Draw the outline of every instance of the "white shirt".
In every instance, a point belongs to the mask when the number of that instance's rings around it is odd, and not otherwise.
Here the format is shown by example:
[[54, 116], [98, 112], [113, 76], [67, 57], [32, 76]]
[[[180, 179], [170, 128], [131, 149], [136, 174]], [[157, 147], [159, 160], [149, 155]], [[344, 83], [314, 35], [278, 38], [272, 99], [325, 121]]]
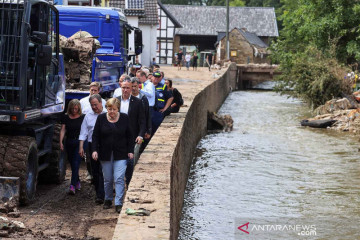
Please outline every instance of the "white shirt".
[[142, 98], [144, 95], [143, 94], [139, 92], [139, 94], [137, 96], [131, 95], [139, 99], [143, 99]]
[[115, 89], [114, 93], [113, 94], [114, 99], [115, 98], [121, 96], [122, 96], [122, 90], [120, 86], [119, 88]]
[[[88, 113], [85, 116], [81, 126], [81, 132], [80, 130], [79, 140], [84, 140], [82, 141], [88, 140], [88, 142], [92, 142], [92, 137], [94, 128], [97, 118], [100, 114], [97, 114], [92, 111]], [[107, 112], [103, 109], [102, 113], [103, 113]]]
[[191, 59], [191, 55], [187, 54], [186, 56], [185, 54], [185, 61], [189, 62]]
[[155, 105], [155, 87], [152, 82], [149, 81], [151, 80], [147, 80], [144, 84], [144, 89], [140, 89], [140, 92], [146, 96], [149, 102], [149, 106], [152, 107]]
[[[91, 109], [91, 105], [89, 101], [90, 94], [89, 96], [82, 98], [80, 101], [82, 112], [83, 114], [87, 114], [88, 113], [93, 112], [92, 107]], [[106, 102], [103, 98], [102, 101], [103, 109], [107, 109], [105, 108]]]
[[130, 99], [124, 100], [121, 96], [121, 107], [120, 112], [123, 113], [128, 114], [129, 104], [131, 96], [131, 94], [129, 98]]

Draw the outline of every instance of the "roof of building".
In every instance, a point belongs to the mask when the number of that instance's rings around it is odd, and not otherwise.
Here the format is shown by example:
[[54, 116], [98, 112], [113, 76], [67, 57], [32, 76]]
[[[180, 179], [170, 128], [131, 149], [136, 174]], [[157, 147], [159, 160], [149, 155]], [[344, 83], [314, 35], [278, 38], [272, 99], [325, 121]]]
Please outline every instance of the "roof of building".
[[250, 33], [252, 32], [245, 31], [242, 29], [237, 29], [245, 38], [250, 44], [255, 45], [262, 48], [266, 48], [269, 46], [261, 40], [255, 33]]
[[124, 12], [126, 16], [142, 16], [145, 14], [144, 1], [145, 0], [127, 0], [128, 2], [127, 8], [125, 8], [125, 0], [110, 0], [109, 2], [109, 6], [112, 7], [120, 8], [124, 9]]
[[226, 35], [226, 32], [218, 32], [217, 38], [217, 42], [221, 41]]
[[139, 24], [153, 25], [157, 25], [158, 23], [158, 17], [157, 4], [157, 0], [144, 0], [145, 2], [145, 15], [144, 17], [139, 19]]
[[[226, 6], [205, 6], [183, 5], [164, 5], [168, 10], [178, 21], [183, 27], [176, 30], [176, 34], [181, 35], [205, 35], [216, 36], [218, 32], [226, 32]], [[238, 29], [245, 28], [259, 36], [277, 37], [279, 36], [275, 12], [274, 8], [266, 7], [230, 7], [230, 25], [229, 29], [238, 28]]]
[[173, 23], [176, 28], [182, 28], [182, 26], [178, 21], [169, 11], [164, 5], [165, 4], [162, 4], [160, 0], [157, 1], [160, 7], [166, 14], [169, 19], [170, 17], [170, 19]]
[[[254, 45], [260, 48], [268, 48], [268, 45], [264, 42], [254, 33], [248, 32], [247, 30], [235, 28], [230, 31], [230, 32], [235, 31], [235, 30], [240, 32], [245, 39], [252, 45]], [[218, 32], [218, 39], [215, 45], [226, 37], [226, 33], [224, 32]]]

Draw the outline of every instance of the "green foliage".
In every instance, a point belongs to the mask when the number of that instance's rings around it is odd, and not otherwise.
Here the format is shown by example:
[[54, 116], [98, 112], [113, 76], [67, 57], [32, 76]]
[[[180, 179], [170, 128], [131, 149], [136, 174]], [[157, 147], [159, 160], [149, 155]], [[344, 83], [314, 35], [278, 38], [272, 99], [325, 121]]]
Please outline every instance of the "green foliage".
[[288, 65], [281, 65], [281, 70], [283, 74], [280, 78], [279, 84], [277, 84], [276, 90], [282, 92], [292, 89], [295, 96], [303, 99], [315, 107], [325, 103], [326, 101], [335, 97], [341, 97], [343, 93], [349, 94], [351, 88], [344, 78], [349, 69], [341, 66], [336, 59], [330, 58], [317, 49], [313, 46], [308, 46], [304, 52], [290, 57], [285, 55], [284, 58], [288, 58]]
[[241, 7], [245, 6], [245, 2], [241, 0], [233, 0], [229, 1], [229, 6], [234, 7]]
[[333, 97], [339, 96], [343, 92], [348, 92], [349, 86], [343, 81], [343, 77], [346, 71], [340, 65], [347, 65], [355, 63], [360, 60], [360, 18], [358, 17], [360, 12], [360, 5], [359, 1], [347, 0], [301, 0], [297, 1], [289, 0], [282, 0], [283, 6], [281, 9], [282, 15], [279, 17], [283, 24], [283, 28], [280, 33], [280, 37], [271, 47], [273, 53], [272, 58], [274, 62], [280, 63], [283, 74], [282, 78], [283, 82], [279, 86], [279, 90], [284, 90], [287, 84], [294, 89], [296, 94], [304, 98], [315, 106], [323, 103]]

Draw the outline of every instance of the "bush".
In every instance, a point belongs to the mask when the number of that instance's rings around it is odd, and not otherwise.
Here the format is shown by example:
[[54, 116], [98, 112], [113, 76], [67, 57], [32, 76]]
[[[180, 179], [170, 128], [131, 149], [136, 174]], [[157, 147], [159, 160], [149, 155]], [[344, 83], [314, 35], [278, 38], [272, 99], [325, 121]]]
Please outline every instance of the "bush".
[[326, 56], [314, 47], [307, 47], [307, 49], [304, 53], [293, 54], [291, 58], [285, 63], [281, 65], [281, 70], [283, 73], [276, 87], [276, 90], [282, 92], [292, 89], [295, 96], [303, 99], [309, 103], [313, 108], [323, 104], [327, 101], [333, 98], [340, 97], [344, 94], [350, 94], [351, 84], [344, 76], [350, 71], [349, 69], [340, 65], [336, 59]]

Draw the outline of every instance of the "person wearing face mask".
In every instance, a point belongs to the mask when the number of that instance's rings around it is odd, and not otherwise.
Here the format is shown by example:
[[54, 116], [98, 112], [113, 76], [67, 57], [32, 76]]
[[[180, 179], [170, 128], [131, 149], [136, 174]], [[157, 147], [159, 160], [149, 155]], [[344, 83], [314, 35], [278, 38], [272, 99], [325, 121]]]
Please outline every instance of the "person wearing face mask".
[[[104, 180], [105, 199], [103, 207], [105, 209], [111, 209], [113, 197], [113, 187], [115, 182], [115, 211], [120, 214], [122, 207], [122, 201], [125, 189], [124, 177], [127, 166], [127, 159], [133, 159], [134, 143], [131, 130], [129, 117], [124, 113], [119, 112], [121, 108], [120, 105], [120, 101], [116, 98], [111, 98], [106, 102], [107, 113], [100, 114], [96, 121], [93, 134], [92, 154], [92, 158], [96, 161], [101, 163]], [[126, 86], [124, 81], [122, 87]], [[125, 95], [123, 91], [123, 96]]]
[[[106, 109], [104, 109], [101, 102], [102, 98], [99, 94], [94, 94], [89, 97], [89, 101], [92, 111], [86, 114], [81, 126], [81, 129], [79, 137], [80, 142], [79, 147], [79, 153], [82, 158], [85, 154], [84, 149], [84, 141], [88, 140], [88, 147], [91, 153], [92, 151], [92, 139], [95, 123], [99, 115], [106, 112]], [[90, 153], [90, 160], [93, 178], [96, 194], [96, 198], [95, 200], [96, 204], [102, 204], [104, 201], [104, 183], [102, 171], [101, 166], [99, 162], [94, 160]]]

